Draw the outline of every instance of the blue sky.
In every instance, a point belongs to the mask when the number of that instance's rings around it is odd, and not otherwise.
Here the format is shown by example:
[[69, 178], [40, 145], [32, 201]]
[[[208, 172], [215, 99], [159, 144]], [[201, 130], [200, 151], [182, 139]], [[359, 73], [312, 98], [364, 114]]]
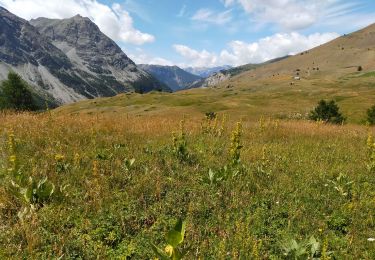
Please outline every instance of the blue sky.
[[53, 18], [67, 18], [79, 13], [90, 18], [99, 26], [102, 31], [115, 40], [124, 51], [137, 63], [153, 63], [186, 66], [205, 66], [209, 67], [227, 64], [232, 65], [239, 65], [247, 63], [257, 63], [281, 56], [294, 53], [320, 45], [342, 34], [354, 31], [375, 22], [375, 0], [203, 0], [95, 0], [0, 0], [0, 4], [14, 13], [26, 19], [36, 18], [41, 16]]

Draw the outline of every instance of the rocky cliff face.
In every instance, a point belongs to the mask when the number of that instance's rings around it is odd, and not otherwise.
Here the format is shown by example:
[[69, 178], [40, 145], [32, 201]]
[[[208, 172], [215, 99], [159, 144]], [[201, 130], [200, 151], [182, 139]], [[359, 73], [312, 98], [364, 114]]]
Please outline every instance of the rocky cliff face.
[[65, 53], [72, 62], [84, 72], [86, 78], [95, 82], [95, 77], [107, 84], [111, 85], [109, 92], [113, 91], [117, 93], [125, 90], [129, 90], [133, 89], [145, 92], [157, 89], [162, 90], [164, 86], [157, 81], [151, 75], [137, 67], [132, 60], [128, 58], [118, 45], [112, 40], [101, 32], [97, 26], [88, 18], [86, 18], [78, 15], [69, 19], [55, 20], [56, 19], [38, 18], [29, 22], [38, 29], [40, 33], [46, 36], [54, 45]]
[[42, 96], [47, 96], [54, 100], [56, 104], [70, 103], [82, 99], [106, 96], [113, 96], [119, 93], [130, 91], [146, 92], [153, 90], [165, 90], [169, 92], [169, 88], [144, 71], [138, 68], [122, 51], [114, 42], [102, 33], [96, 25], [87, 18], [76, 16], [70, 19], [54, 20], [43, 18], [32, 20], [30, 23], [12, 14], [5, 9], [0, 7], [0, 80], [5, 78], [9, 70], [13, 70], [21, 75], [23, 79], [32, 85], [35, 92]]
[[191, 74], [176, 66], [149, 65], [141, 64], [139, 67], [148, 72], [160, 81], [164, 83], [174, 91], [177, 91], [185, 88], [192, 84], [192, 83], [201, 79], [201, 77]]
[[32, 26], [26, 21], [12, 14], [0, 6], [0, 79], [5, 79], [9, 70], [13, 70], [20, 74], [23, 79], [34, 85], [36, 93], [43, 95], [54, 96], [57, 103], [65, 103], [83, 98], [83, 96], [71, 90], [61, 83], [53, 74], [57, 72], [66, 73], [73, 69], [73, 65], [62, 51], [61, 51], [52, 44]]

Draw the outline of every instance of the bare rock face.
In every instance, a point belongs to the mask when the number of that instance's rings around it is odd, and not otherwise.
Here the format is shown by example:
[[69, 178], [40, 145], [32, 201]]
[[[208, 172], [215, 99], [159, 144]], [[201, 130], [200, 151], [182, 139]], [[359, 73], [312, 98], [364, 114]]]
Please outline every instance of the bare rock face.
[[66, 69], [72, 67], [65, 55], [57, 48], [48, 41], [46, 37], [40, 35], [38, 31], [26, 21], [13, 15], [3, 8], [0, 7], [0, 58], [2, 61], [15, 66], [26, 63], [30, 63], [34, 65], [40, 64], [45, 65], [49, 64], [55, 67]]
[[[57, 19], [38, 18], [29, 22], [38, 29], [40, 33], [46, 36], [52, 43], [66, 54], [72, 62], [86, 73], [88, 78], [98, 77], [107, 83], [113, 82], [112, 87], [115, 92], [121, 92], [125, 86], [128, 90], [134, 89], [145, 92], [157, 89], [163, 90], [163, 86], [158, 82], [149, 74], [138, 68], [132, 60], [128, 58], [118, 45], [112, 40], [101, 32], [97, 25], [93, 23], [90, 19], [78, 15], [69, 19], [55, 20]], [[115, 84], [116, 80], [121, 84]]]
[[87, 18], [78, 16], [68, 19], [59, 20], [40, 18], [29, 22], [14, 15], [5, 9], [0, 7], [0, 80], [5, 79], [8, 71], [12, 70], [20, 74], [22, 78], [32, 85], [36, 93], [40, 96], [47, 96], [57, 104], [69, 103], [83, 99], [107, 96], [113, 96], [120, 93], [131, 91], [145, 92], [155, 90], [170, 91], [170, 89], [150, 75], [137, 67], [113, 41], [102, 33], [96, 25]]

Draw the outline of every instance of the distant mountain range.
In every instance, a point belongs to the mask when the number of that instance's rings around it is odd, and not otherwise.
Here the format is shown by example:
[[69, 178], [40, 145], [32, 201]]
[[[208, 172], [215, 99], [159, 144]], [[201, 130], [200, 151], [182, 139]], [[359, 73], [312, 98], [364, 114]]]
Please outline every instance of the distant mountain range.
[[226, 65], [225, 66], [211, 67], [212, 68], [204, 67], [192, 67], [182, 68], [186, 71], [190, 73], [202, 77], [200, 78], [205, 78], [209, 77], [214, 74], [223, 70], [227, 70], [231, 68], [232, 68], [232, 66]]
[[161, 82], [165, 83], [168, 87], [175, 91], [181, 90], [189, 87], [193, 83], [202, 79], [201, 77], [190, 73], [176, 66], [171, 66], [151, 65], [141, 64], [137, 66], [149, 73]]
[[[139, 64], [138, 66], [152, 75], [161, 82], [165, 83], [168, 87], [175, 91], [187, 89], [196, 88], [212, 87], [235, 76], [240, 74], [257, 68], [265, 65], [279, 61], [285, 59], [290, 56], [284, 56], [286, 57], [277, 58], [263, 63], [257, 64], [248, 64], [236, 67], [227, 66], [211, 68], [191, 68], [187, 70], [194, 71], [201, 71], [202, 75], [206, 74], [210, 76], [204, 78], [193, 74], [187, 71], [176, 66], [150, 65], [143, 64]], [[214, 73], [210, 75], [210, 72], [214, 72]]]
[[284, 56], [286, 57], [282, 57], [270, 60], [263, 63], [255, 64], [248, 64], [219, 71], [206, 78], [204, 78], [195, 82], [188, 87], [189, 88], [211, 87], [216, 85], [231, 78], [244, 72], [256, 69], [256, 68], [280, 61], [289, 57], [290, 56]]
[[163, 91], [171, 91], [168, 87], [143, 70], [137, 67], [133, 61], [125, 54], [117, 44], [101, 32], [97, 26], [87, 18], [82, 17], [78, 15], [69, 19], [59, 20], [55, 19], [39, 18], [29, 22], [16, 16], [0, 6], [0, 80], [4, 80], [11, 69], [16, 72], [31, 85], [35, 94], [48, 99], [58, 105], [89, 98], [111, 96], [130, 91], [145, 92], [154, 90]]

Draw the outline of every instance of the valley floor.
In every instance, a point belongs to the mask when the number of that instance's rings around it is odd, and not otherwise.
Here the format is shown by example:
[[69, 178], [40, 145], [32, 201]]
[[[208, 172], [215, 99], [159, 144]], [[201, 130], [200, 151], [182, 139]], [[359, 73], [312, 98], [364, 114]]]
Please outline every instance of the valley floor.
[[[356, 125], [333, 126], [303, 121], [242, 118], [241, 130], [233, 116], [223, 120], [223, 114], [219, 114], [217, 120], [208, 120], [198, 113], [185, 117], [185, 123], [180, 126], [181, 114], [157, 115], [128, 115], [124, 113], [84, 114], [79, 115], [54, 113], [34, 114], [5, 114], [0, 115], [0, 254], [1, 259], [49, 259], [54, 258], [73, 259], [149, 259], [155, 257], [150, 243], [165, 247], [165, 235], [179, 217], [187, 222], [185, 242], [180, 247], [190, 248], [187, 259], [290, 259], [298, 256], [304, 259], [313, 255], [325, 259], [375, 259], [375, 163], [370, 157], [372, 146], [367, 144], [368, 134], [375, 134], [375, 129]], [[47, 182], [41, 182], [47, 176]]]

